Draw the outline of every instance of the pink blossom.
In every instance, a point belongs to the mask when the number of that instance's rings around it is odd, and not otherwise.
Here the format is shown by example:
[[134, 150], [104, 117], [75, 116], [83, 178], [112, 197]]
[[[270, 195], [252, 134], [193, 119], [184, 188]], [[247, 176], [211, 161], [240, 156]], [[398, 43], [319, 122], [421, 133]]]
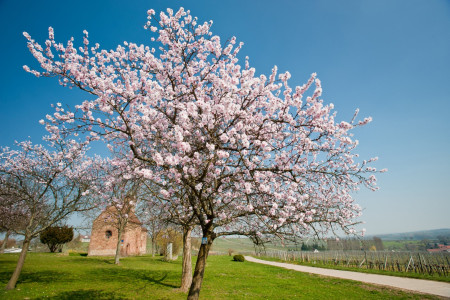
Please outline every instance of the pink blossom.
[[[263, 237], [287, 234], [300, 236], [310, 234], [313, 227], [321, 234], [340, 229], [348, 232], [362, 211], [350, 195], [362, 186], [377, 189], [375, 174], [380, 172], [373, 165], [376, 160], [363, 160], [355, 153], [358, 142], [353, 135], [354, 127], [369, 124], [371, 117], [358, 122], [356, 111], [352, 120], [339, 122], [333, 104], [327, 105], [323, 95], [322, 84], [314, 72], [303, 85], [291, 86], [290, 72], [280, 73], [275, 65], [271, 73], [258, 75], [246, 57], [242, 66], [238, 58], [242, 45], [233, 37], [226, 42], [211, 32], [212, 22], [201, 22], [182, 8], [175, 12], [171, 10], [157, 14], [149, 9], [145, 27], [153, 32], [148, 46], [126, 42], [113, 49], [101, 49], [97, 45], [95, 51], [87, 51], [87, 31], [79, 52], [71, 39], [63, 47], [53, 41], [45, 43], [45, 50], [27, 34], [28, 47], [40, 66], [40, 72], [23, 67], [32, 74], [59, 77], [63, 86], [80, 87], [96, 97], [78, 104], [72, 112], [66, 111], [57, 105], [55, 114], [47, 116], [47, 128], [51, 139], [75, 133], [88, 138], [87, 142], [97, 139], [106, 143], [111, 150], [120, 153], [115, 163], [123, 173], [138, 177], [154, 188], [154, 194], [164, 208], [177, 215], [177, 220], [192, 220], [211, 236], [220, 236], [238, 232], [247, 235], [259, 233]], [[55, 53], [62, 53], [53, 57], [48, 47]]]

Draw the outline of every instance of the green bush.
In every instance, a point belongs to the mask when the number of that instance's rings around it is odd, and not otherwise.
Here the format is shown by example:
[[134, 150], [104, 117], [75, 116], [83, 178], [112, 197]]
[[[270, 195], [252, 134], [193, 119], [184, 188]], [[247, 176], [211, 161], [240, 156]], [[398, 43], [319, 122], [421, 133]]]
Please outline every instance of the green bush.
[[234, 255], [233, 258], [234, 261], [243, 262], [245, 261], [245, 259], [243, 255]]
[[40, 233], [40, 239], [41, 243], [46, 244], [52, 253], [58, 250], [61, 252], [63, 244], [70, 242], [73, 238], [73, 228], [66, 226], [53, 226], [47, 228]]

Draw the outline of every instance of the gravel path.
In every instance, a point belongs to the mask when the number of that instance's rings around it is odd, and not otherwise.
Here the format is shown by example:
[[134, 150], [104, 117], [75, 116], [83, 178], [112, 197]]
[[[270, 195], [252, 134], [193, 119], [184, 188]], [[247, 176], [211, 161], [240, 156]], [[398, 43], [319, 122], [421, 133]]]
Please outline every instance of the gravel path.
[[365, 273], [348, 271], [337, 270], [304, 266], [263, 260], [257, 259], [249, 256], [245, 256], [245, 259], [252, 262], [275, 266], [298, 271], [346, 279], [364, 282], [367, 283], [380, 285], [423, 293], [436, 295], [450, 298], [450, 284], [443, 282], [392, 276]]

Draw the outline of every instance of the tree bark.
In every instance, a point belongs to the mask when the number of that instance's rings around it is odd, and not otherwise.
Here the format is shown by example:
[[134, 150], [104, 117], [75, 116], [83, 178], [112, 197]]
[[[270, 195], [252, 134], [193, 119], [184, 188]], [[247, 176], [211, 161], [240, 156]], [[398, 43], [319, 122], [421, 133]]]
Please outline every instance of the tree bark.
[[152, 253], [152, 257], [155, 257], [155, 241], [153, 236], [152, 235], [151, 243], [152, 251], [151, 249]]
[[30, 242], [31, 239], [30, 239], [26, 237], [23, 243], [22, 250], [19, 257], [16, 267], [5, 289], [7, 290], [11, 290], [15, 288], [17, 282], [23, 266], [24, 264]]
[[180, 291], [187, 292], [192, 282], [192, 269], [191, 246], [191, 237], [192, 227], [188, 226], [183, 228], [183, 248], [182, 271], [182, 275]]
[[208, 239], [207, 244], [201, 244], [195, 267], [194, 274], [191, 286], [189, 290], [188, 300], [198, 300], [201, 287], [204, 275], [206, 264], [207, 257], [212, 244], [211, 235], [205, 235]]
[[51, 253], [57, 252], [56, 251], [58, 246], [54, 244], [50, 243], [49, 242], [48, 247], [49, 249]]
[[116, 249], [115, 260], [115, 264], [118, 265], [120, 264], [120, 249], [121, 245], [122, 231], [123, 231], [122, 228], [118, 227], [118, 239]]
[[6, 248], [9, 237], [11, 232], [8, 230], [7, 229], [2, 245], [0, 249], [0, 253], [4, 253], [4, 251]]

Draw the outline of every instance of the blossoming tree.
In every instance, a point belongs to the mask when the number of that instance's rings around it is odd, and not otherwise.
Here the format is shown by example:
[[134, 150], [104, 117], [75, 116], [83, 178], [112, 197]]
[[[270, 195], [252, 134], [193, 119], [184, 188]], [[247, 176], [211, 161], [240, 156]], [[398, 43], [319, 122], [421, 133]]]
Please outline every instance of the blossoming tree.
[[[160, 186], [152, 184], [152, 181], [144, 180], [141, 197], [145, 202], [144, 210], [148, 213], [146, 222], [151, 229], [156, 229], [158, 225], [167, 225], [171, 224], [182, 229], [183, 252], [182, 263], [182, 273], [180, 291], [187, 292], [192, 282], [192, 259], [191, 255], [192, 249], [192, 242], [191, 235], [198, 222], [196, 216], [190, 208], [190, 204], [187, 199], [188, 192], [177, 186], [172, 187], [170, 182]], [[172, 199], [168, 199], [167, 196], [163, 196], [160, 192], [161, 188], [173, 190]], [[152, 231], [152, 243], [156, 236]]]
[[123, 169], [115, 165], [115, 159], [108, 159], [103, 161], [99, 174], [101, 174], [98, 179], [96, 185], [96, 190], [98, 194], [97, 200], [102, 198], [101, 203], [97, 203], [97, 207], [103, 208], [107, 214], [107, 218], [103, 221], [117, 230], [117, 241], [115, 257], [115, 264], [119, 265], [120, 263], [121, 241], [126, 228], [129, 222], [136, 222], [136, 220], [132, 218], [139, 199], [137, 196], [140, 188], [140, 181], [137, 179], [123, 173]]
[[3, 253], [8, 241], [8, 238], [17, 231], [19, 231], [24, 228], [28, 216], [24, 210], [19, 207], [15, 205], [15, 200], [8, 191], [0, 190], [0, 232], [5, 232], [5, 236], [2, 244], [0, 248], [0, 253]]
[[258, 236], [263, 235], [305, 234], [312, 231], [319, 233], [339, 228], [349, 232], [361, 211], [350, 195], [362, 185], [376, 190], [375, 168], [370, 166], [371, 159], [358, 162], [358, 155], [353, 153], [358, 142], [352, 138], [351, 129], [370, 123], [370, 117], [358, 122], [354, 120], [338, 122], [332, 104], [325, 105], [321, 99], [321, 83], [314, 73], [304, 85], [292, 87], [289, 83], [290, 73], [278, 73], [276, 66], [270, 75], [258, 75], [246, 57], [243, 65], [239, 64], [238, 55], [243, 43], [237, 44], [234, 37], [226, 41], [211, 33], [212, 22], [199, 23], [189, 12], [181, 8], [175, 13], [170, 9], [157, 15], [149, 9], [147, 27], [152, 34], [151, 41], [157, 48], [127, 42], [112, 50], [101, 50], [99, 44], [90, 47], [87, 31], [84, 32], [83, 46], [76, 49], [71, 38], [66, 45], [55, 42], [53, 29], [49, 28], [49, 38], [43, 47], [25, 33], [30, 51], [40, 64], [42, 70], [24, 69], [38, 76], [59, 76], [61, 85], [80, 88], [94, 97], [76, 106], [76, 110], [63, 112], [59, 109], [43, 123], [56, 132], [89, 132], [88, 140], [104, 140], [109, 147], [127, 149], [125, 155], [135, 161], [132, 173], [143, 177], [157, 187], [158, 197], [186, 216], [193, 215], [205, 238], [198, 255], [188, 299], [198, 299], [208, 253], [214, 240], [220, 236], [239, 234]]
[[23, 244], [17, 265], [6, 287], [7, 291], [14, 288], [21, 272], [31, 240], [47, 228], [66, 218], [70, 213], [88, 208], [85, 201], [89, 192], [90, 170], [95, 165], [92, 160], [85, 158], [85, 144], [80, 144], [72, 140], [56, 140], [52, 142], [53, 149], [49, 150], [41, 145], [34, 145], [29, 142], [18, 143], [18, 149], [3, 148], [0, 152], [0, 183], [1, 199], [6, 199], [10, 215], [17, 216], [24, 216], [19, 226], [12, 227], [15, 233], [24, 236]]

